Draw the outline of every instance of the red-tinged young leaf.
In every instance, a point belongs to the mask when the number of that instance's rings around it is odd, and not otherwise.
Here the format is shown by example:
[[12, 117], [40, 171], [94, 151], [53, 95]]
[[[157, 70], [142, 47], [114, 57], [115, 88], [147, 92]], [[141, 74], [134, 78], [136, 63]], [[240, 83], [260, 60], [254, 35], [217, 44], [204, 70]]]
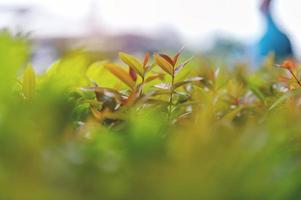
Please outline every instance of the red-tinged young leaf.
[[145, 69], [148, 62], [149, 62], [150, 58], [150, 54], [151, 53], [147, 52], [146, 51], [144, 60], [143, 65], [144, 70]]
[[291, 70], [291, 71], [296, 68], [296, 64], [295, 63], [292, 59], [287, 59], [289, 60], [285, 60], [281, 65], [281, 67], [285, 68], [286, 69]]
[[173, 64], [176, 65], [177, 62], [179, 57], [180, 56], [184, 49], [184, 47], [182, 47], [175, 56], [173, 60]]
[[174, 66], [174, 64], [172, 58], [165, 54], [161, 54], [159, 55], [163, 58], [173, 66]]
[[134, 88], [136, 83], [135, 84], [135, 80], [134, 82], [131, 77], [124, 69], [119, 66], [115, 64], [108, 64], [104, 66], [114, 75], [127, 85], [131, 88]]
[[154, 54], [154, 58], [158, 66], [162, 69], [169, 74], [173, 76], [173, 66], [167, 61], [162, 57], [156, 53]]
[[136, 70], [134, 70], [131, 68], [129, 68], [129, 75], [131, 76], [132, 80], [136, 82], [137, 80], [137, 75], [135, 71]]
[[288, 59], [284, 61], [281, 65], [281, 67], [287, 69], [298, 84], [301, 88], [301, 83], [297, 77], [293, 70], [296, 68], [296, 64], [292, 59]]

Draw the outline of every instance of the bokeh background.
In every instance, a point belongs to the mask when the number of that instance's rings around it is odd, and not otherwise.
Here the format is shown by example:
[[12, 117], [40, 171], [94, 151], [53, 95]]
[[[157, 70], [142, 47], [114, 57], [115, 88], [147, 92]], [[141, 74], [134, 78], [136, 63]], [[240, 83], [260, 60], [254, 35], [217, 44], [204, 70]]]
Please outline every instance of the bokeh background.
[[[264, 32], [264, 23], [259, 11], [260, 1], [254, 0], [209, 0], [132, 0], [4, 0], [0, 0], [0, 28], [8, 28], [16, 32], [20, 31], [29, 33], [35, 45], [32, 51], [38, 54], [33, 56], [33, 63], [43, 68], [57, 58], [61, 49], [84, 47], [89, 50], [111, 52], [121, 50], [136, 52], [148, 50], [163, 50], [178, 49], [184, 46], [189, 49], [193, 49], [198, 51], [211, 49], [221, 44], [230, 45], [224, 40], [231, 41], [229, 44], [242, 45], [247, 49], [253, 45]], [[274, 0], [274, 11], [275, 19], [283, 30], [289, 35], [296, 53], [299, 57], [301, 50], [301, 30], [300, 26], [301, 14], [299, 10], [301, 3], [295, 0]]]

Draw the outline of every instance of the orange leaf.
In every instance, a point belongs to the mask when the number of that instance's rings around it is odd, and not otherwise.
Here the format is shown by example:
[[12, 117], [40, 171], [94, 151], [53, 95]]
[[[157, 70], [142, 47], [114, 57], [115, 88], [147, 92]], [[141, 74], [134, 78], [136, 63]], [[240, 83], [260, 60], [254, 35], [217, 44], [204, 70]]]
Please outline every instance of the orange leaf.
[[154, 58], [157, 64], [166, 72], [171, 75], [173, 75], [173, 66], [167, 61], [162, 57], [156, 53], [154, 54]]
[[144, 69], [149, 61], [150, 57], [150, 53], [148, 52], [146, 52], [145, 55], [144, 63], [143, 64]]
[[177, 62], [179, 57], [184, 49], [184, 46], [175, 56], [173, 60], [174, 65], [176, 65]]
[[174, 66], [174, 61], [173, 63], [172, 57], [171, 59], [168, 55], [164, 54], [160, 54], [161, 58], [162, 57], [173, 66]]
[[282, 64], [281, 67], [286, 68], [284, 69], [292, 70], [296, 68], [296, 64], [295, 63], [292, 59], [287, 59], [289, 60], [285, 60]]
[[108, 64], [104, 66], [114, 75], [127, 85], [131, 88], [134, 88], [136, 83], [132, 79], [130, 75], [121, 67], [115, 64]]
[[135, 89], [134, 89], [125, 101], [124, 104], [124, 105], [129, 106], [133, 105], [139, 96], [140, 91], [138, 91]]
[[162, 74], [157, 74], [152, 76], [151, 76], [146, 79], [145, 82], [146, 83], [150, 82], [159, 78], [161, 78], [165, 76]]
[[276, 79], [278, 79], [278, 81], [286, 83], [290, 81], [290, 79], [286, 77], [282, 76], [280, 76]]

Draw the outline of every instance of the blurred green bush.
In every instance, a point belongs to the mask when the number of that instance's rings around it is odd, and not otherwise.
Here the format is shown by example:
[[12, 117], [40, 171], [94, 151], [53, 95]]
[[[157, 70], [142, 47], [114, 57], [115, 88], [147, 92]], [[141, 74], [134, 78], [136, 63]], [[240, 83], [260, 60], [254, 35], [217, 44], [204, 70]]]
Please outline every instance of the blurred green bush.
[[[51, 200], [112, 199], [180, 199], [301, 199], [301, 179], [300, 152], [301, 133], [300, 90], [297, 83], [282, 69], [272, 68], [274, 64], [270, 56], [260, 70], [250, 74], [248, 66], [237, 65], [232, 68], [213, 68], [204, 64], [206, 60], [200, 56], [188, 61], [180, 73], [176, 75], [169, 69], [176, 69], [175, 60], [167, 55], [156, 55], [155, 60], [156, 64], [152, 64], [148, 53], [143, 61], [124, 53], [121, 59], [127, 67], [111, 64], [107, 61], [91, 62], [88, 55], [81, 53], [70, 54], [55, 63], [43, 74], [37, 75], [27, 62], [29, 51], [26, 39], [18, 36], [12, 37], [7, 33], [0, 33], [0, 199], [7, 200], [34, 200], [47, 199]], [[137, 74], [137, 70], [145, 70], [145, 73]], [[299, 65], [294, 72], [299, 75]], [[280, 83], [279, 77], [286, 81]]]

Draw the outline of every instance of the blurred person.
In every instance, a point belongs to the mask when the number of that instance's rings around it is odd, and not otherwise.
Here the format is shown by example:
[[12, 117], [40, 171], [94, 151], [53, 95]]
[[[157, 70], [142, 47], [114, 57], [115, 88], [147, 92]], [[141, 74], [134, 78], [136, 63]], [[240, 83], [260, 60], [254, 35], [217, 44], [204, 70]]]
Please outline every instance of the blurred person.
[[256, 45], [256, 53], [255, 57], [256, 61], [256, 64], [260, 64], [265, 57], [271, 53], [275, 54], [276, 61], [280, 62], [280, 60], [288, 58], [292, 58], [294, 55], [289, 37], [284, 33], [276, 22], [275, 22], [272, 11], [272, 0], [261, 0], [262, 2], [261, 3], [260, 10], [264, 18], [266, 29], [265, 27], [265, 32], [262, 37], [258, 42]]

